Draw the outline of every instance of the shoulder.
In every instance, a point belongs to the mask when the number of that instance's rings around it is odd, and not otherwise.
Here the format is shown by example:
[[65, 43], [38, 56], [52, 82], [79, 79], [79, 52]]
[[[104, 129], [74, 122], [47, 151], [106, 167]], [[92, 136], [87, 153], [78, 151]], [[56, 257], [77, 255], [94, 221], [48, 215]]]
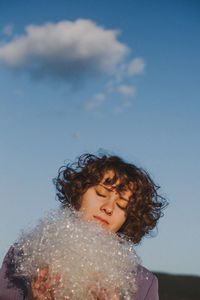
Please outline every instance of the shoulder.
[[24, 283], [24, 280], [14, 278], [15, 263], [14, 260], [15, 251], [15, 247], [16, 246], [12, 245], [4, 258], [2, 266], [0, 270], [0, 300], [5, 300], [9, 299], [18, 300], [23, 300], [26, 293], [26, 287]]
[[142, 266], [140, 265], [137, 266], [136, 274], [137, 292], [135, 296], [135, 300], [157, 300], [159, 299], [158, 292], [158, 281], [156, 276], [151, 272]]

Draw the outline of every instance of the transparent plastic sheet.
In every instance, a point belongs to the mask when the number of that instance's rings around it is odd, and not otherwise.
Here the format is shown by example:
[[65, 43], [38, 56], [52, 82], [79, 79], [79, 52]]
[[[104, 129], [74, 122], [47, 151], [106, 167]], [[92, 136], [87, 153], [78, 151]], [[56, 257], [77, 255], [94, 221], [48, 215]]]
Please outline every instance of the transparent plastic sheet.
[[100, 291], [104, 291], [108, 299], [112, 298], [112, 291], [116, 292], [120, 299], [133, 299], [133, 295], [136, 290], [136, 271], [137, 265], [140, 261], [133, 248], [133, 244], [118, 236], [114, 233], [110, 233], [95, 222], [86, 221], [80, 213], [69, 208], [68, 209], [51, 212], [46, 218], [42, 219], [36, 227], [28, 232], [22, 233], [17, 245], [16, 253], [24, 253], [15, 257], [17, 267], [16, 272], [16, 276], [24, 276], [31, 281], [37, 274], [38, 269], [48, 266], [49, 270], [48, 276], [51, 278], [58, 273], [60, 274], [60, 280], [58, 285], [55, 289], [55, 300], [65, 299], [88, 299], [92, 300], [98, 298], [94, 295]]

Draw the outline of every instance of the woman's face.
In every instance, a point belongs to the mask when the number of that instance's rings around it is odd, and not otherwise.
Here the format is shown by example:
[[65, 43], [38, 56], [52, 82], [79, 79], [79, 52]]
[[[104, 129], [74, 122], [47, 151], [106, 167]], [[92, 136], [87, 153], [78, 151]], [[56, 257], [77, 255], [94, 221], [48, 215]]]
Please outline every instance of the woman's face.
[[117, 183], [111, 186], [104, 185], [103, 182], [108, 178], [112, 177], [114, 172], [110, 171], [105, 174], [105, 175], [102, 181], [99, 185], [89, 188], [83, 195], [81, 199], [81, 206], [79, 211], [83, 213], [85, 218], [91, 221], [95, 221], [101, 224], [106, 230], [113, 232], [117, 232], [121, 227], [124, 223], [126, 219], [126, 208], [130, 197], [132, 193], [129, 189], [120, 194], [115, 189]]

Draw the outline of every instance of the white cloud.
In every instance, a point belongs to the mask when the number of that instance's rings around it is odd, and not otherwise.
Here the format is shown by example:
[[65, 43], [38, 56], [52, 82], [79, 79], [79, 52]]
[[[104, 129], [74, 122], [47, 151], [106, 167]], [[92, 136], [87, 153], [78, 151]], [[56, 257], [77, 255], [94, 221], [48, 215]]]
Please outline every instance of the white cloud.
[[122, 100], [121, 104], [120, 104], [113, 109], [113, 113], [116, 114], [114, 115], [122, 113], [126, 110], [132, 106], [132, 102], [126, 98]]
[[143, 73], [145, 67], [145, 63], [143, 59], [141, 58], [137, 58], [133, 59], [130, 63], [128, 67], [128, 74], [131, 75], [135, 75]]
[[105, 100], [106, 99], [104, 94], [103, 93], [99, 93], [94, 95], [93, 95], [92, 99], [86, 103], [84, 107], [86, 111], [92, 110], [93, 109], [101, 105]]
[[117, 115], [118, 114], [122, 113], [124, 110], [122, 106], [118, 106], [114, 108], [113, 113]]
[[117, 40], [118, 31], [105, 29], [97, 25], [90, 20], [79, 19], [74, 22], [68, 21], [62, 21], [58, 23], [47, 23], [42, 26], [34, 25], [30, 25], [25, 28], [27, 34], [15, 37], [9, 42], [0, 46], [0, 62], [11, 69], [29, 72], [33, 77], [39, 78], [48, 77], [61, 79], [69, 81], [76, 80], [80, 80], [86, 77], [93, 77], [105, 72], [114, 72], [117, 65], [129, 51], [128, 47]]
[[7, 25], [4, 27], [3, 26], [2, 33], [8, 36], [11, 36], [13, 33], [13, 25], [9, 24]]
[[126, 96], [130, 96], [134, 97], [136, 95], [136, 91], [135, 87], [131, 87], [126, 85], [121, 85], [118, 87], [118, 91], [122, 94]]
[[124, 107], [128, 108], [132, 106], [132, 102], [128, 100], [126, 100], [125, 102], [124, 100], [123, 107]]

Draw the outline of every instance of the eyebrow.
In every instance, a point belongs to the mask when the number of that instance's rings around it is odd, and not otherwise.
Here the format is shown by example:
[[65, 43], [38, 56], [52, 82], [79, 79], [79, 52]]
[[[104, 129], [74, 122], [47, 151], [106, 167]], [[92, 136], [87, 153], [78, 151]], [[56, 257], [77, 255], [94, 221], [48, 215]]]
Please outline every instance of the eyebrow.
[[[111, 192], [109, 191], [113, 191], [113, 189], [107, 187], [102, 184], [99, 183], [98, 185], [102, 187], [108, 191]], [[119, 194], [120, 195], [120, 199], [125, 200], [123, 201], [129, 202], [129, 200], [123, 197]]]

